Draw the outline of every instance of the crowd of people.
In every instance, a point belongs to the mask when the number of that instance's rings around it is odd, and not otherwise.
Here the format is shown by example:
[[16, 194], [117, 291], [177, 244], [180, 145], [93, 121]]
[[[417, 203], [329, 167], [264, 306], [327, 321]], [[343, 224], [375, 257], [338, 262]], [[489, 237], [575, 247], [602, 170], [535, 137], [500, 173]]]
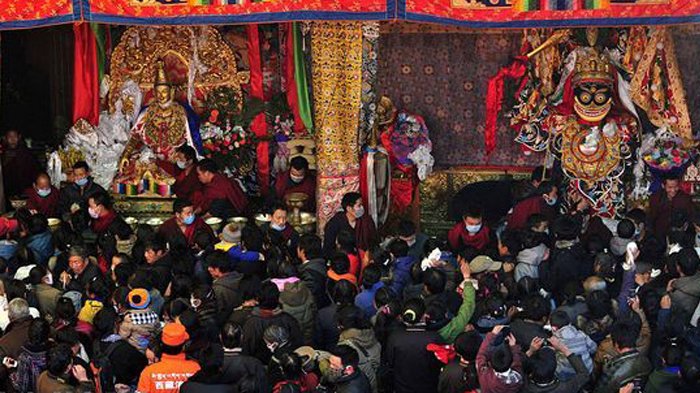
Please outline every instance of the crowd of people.
[[[158, 227], [128, 225], [112, 205], [110, 195], [92, 181], [87, 164], [74, 164], [72, 182], [58, 191], [42, 172], [27, 191], [28, 206], [0, 219], [0, 345], [0, 390], [11, 392], [241, 392], [437, 393], [580, 392], [700, 392], [700, 271], [700, 218], [676, 179], [665, 179], [661, 190], [652, 195], [648, 210], [631, 209], [620, 220], [603, 220], [593, 214], [587, 198], [561, 197], [558, 186], [534, 175], [505, 217], [495, 220], [479, 203], [469, 203], [460, 220], [443, 238], [429, 238], [410, 220], [401, 220], [395, 230], [380, 236], [358, 193], [344, 195], [341, 209], [325, 227], [323, 236], [297, 233], [287, 221], [287, 209], [283, 203], [266, 203], [270, 224], [226, 225], [218, 235], [204, 222], [203, 217], [251, 214], [245, 195], [208, 160], [198, 162], [191, 148], [181, 147], [171, 169], [180, 187], [171, 218]], [[308, 183], [308, 165], [298, 159], [275, 187], [277, 193]], [[46, 217], [62, 217], [61, 225], [52, 232]]]

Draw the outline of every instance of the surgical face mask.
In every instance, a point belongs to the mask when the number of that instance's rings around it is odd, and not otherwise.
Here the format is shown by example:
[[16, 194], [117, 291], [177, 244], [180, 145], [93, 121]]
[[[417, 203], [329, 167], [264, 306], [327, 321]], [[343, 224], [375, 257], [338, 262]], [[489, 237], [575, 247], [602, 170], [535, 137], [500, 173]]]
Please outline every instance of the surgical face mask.
[[361, 206], [359, 207], [354, 209], [355, 217], [359, 219], [360, 218], [364, 215], [365, 211], [363, 206]]
[[266, 346], [271, 353], [274, 353], [279, 344], [275, 343], [266, 343]]
[[300, 176], [290, 175], [290, 179], [293, 180], [291, 181], [297, 184], [301, 183], [304, 179], [304, 176]]
[[77, 179], [74, 183], [80, 187], [82, 187], [84, 186], [88, 183], [88, 179], [85, 177], [86, 178]]
[[551, 197], [547, 197], [546, 196], [545, 201], [549, 206], [553, 206], [557, 203], [557, 199], [556, 197], [552, 198]]
[[51, 188], [46, 188], [48, 189], [37, 189], [37, 194], [41, 197], [47, 197], [51, 192]]
[[202, 301], [193, 297], [190, 298], [190, 303], [192, 307], [196, 310], [197, 309], [201, 306]]
[[95, 219], [99, 218], [99, 214], [96, 210], [89, 206], [88, 211], [91, 218]]
[[185, 169], [187, 166], [187, 162], [185, 161], [176, 161], [176, 164], [179, 169]]
[[405, 239], [404, 240], [410, 248], [411, 247], [416, 243], [416, 237], [415, 235]]
[[275, 223], [271, 223], [270, 226], [273, 230], [282, 232], [286, 227], [286, 225], [284, 224], [280, 225]]
[[183, 219], [183, 222], [184, 224], [189, 226], [190, 225], [195, 221], [195, 215], [193, 214], [191, 214], [189, 215]]
[[47, 273], [47, 274], [44, 278], [44, 280], [45, 284], [49, 285], [53, 285], [53, 277], [51, 273]]
[[478, 224], [476, 225], [467, 225], [465, 226], [467, 231], [471, 234], [475, 234], [479, 232], [482, 227], [482, 224]]

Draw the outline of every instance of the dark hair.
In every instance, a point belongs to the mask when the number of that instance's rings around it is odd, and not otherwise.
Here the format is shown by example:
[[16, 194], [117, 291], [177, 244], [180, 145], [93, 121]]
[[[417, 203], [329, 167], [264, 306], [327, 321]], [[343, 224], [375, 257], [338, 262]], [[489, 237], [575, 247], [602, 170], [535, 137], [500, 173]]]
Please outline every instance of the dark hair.
[[565, 311], [558, 310], [552, 313], [550, 317], [550, 323], [552, 327], [559, 328], [569, 325], [571, 321], [568, 315]]
[[378, 289], [375, 294], [374, 299], [375, 304], [376, 303], [377, 307], [381, 307], [385, 305], [389, 304], [396, 300], [394, 295], [392, 291], [388, 287], [384, 286], [384, 287]]
[[351, 329], [355, 329], [364, 330], [369, 328], [368, 324], [364, 317], [363, 311], [354, 305], [347, 305], [337, 310], [336, 317], [339, 326], [341, 326], [343, 330]]
[[146, 251], [151, 250], [155, 252], [162, 251], [167, 251], [167, 244], [163, 238], [159, 235], [158, 235], [146, 242], [145, 243], [144, 250]]
[[332, 289], [331, 297], [336, 304], [341, 305], [347, 305], [354, 304], [354, 299], [356, 295], [356, 288], [354, 284], [347, 280], [342, 279], [336, 282]]
[[337, 274], [341, 275], [349, 273], [350, 269], [350, 262], [348, 257], [346, 254], [339, 252], [333, 254], [330, 263], [331, 269]]
[[516, 285], [517, 293], [521, 299], [522, 299], [531, 294], [538, 293], [540, 288], [539, 285], [538, 280], [529, 276], [523, 276], [517, 281]]
[[570, 216], [560, 216], [554, 220], [553, 225], [554, 234], [557, 240], [574, 240], [579, 237], [580, 231], [580, 226], [577, 220]]
[[245, 225], [241, 230], [241, 243], [245, 245], [246, 249], [252, 251], [262, 251], [264, 242], [264, 237], [262, 232], [258, 226], [254, 225]]
[[206, 256], [205, 260], [208, 266], [215, 269], [219, 269], [222, 273], [226, 273], [232, 271], [232, 264], [228, 257], [228, 255], [222, 251], [217, 251], [213, 252]]
[[96, 205], [101, 205], [109, 209], [112, 207], [112, 202], [110, 197], [107, 193], [102, 191], [99, 191], [89, 196], [89, 199], [92, 199]]
[[176, 213], [182, 213], [183, 210], [187, 207], [193, 206], [193, 204], [189, 199], [181, 198], [177, 198], [173, 203], [173, 212]]
[[43, 347], [48, 345], [49, 336], [50, 332], [50, 325], [45, 319], [41, 318], [36, 318], [31, 321], [28, 330], [28, 340], [29, 344], [35, 347]]
[[337, 235], [336, 240], [341, 250], [346, 253], [356, 253], [356, 238], [354, 233], [344, 229], [339, 231]]
[[500, 236], [499, 240], [500, 240], [501, 245], [507, 248], [510, 255], [515, 256], [521, 251], [522, 247], [522, 243], [518, 232], [514, 230], [506, 229]]
[[85, 161], [78, 161], [73, 164], [72, 169], [75, 170], [79, 169], [83, 169], [87, 172], [88, 172], [90, 171], [90, 167], [88, 165]]
[[493, 296], [490, 296], [484, 299], [483, 308], [483, 313], [493, 318], [498, 319], [505, 317], [507, 310], [504, 300], [502, 296], [498, 294], [494, 294]]
[[413, 298], [405, 302], [402, 313], [402, 319], [404, 323], [412, 325], [419, 323], [422, 319], [425, 313], [425, 305], [422, 299], [418, 298]]
[[359, 362], [359, 355], [356, 350], [352, 347], [348, 345], [341, 344], [336, 347], [332, 352], [333, 354], [341, 359], [342, 364], [344, 367], [351, 366], [357, 369]]
[[535, 213], [530, 215], [527, 219], [527, 228], [531, 228], [540, 225], [541, 223], [548, 222], [548, 220], [546, 216], [542, 214], [538, 213]]
[[629, 239], [633, 238], [636, 230], [636, 226], [632, 220], [626, 218], [621, 220], [620, 220], [617, 226], [617, 234], [619, 238], [625, 239]]
[[277, 285], [270, 281], [266, 281], [262, 283], [262, 284], [259, 292], [257, 298], [260, 309], [268, 309], [268, 310], [277, 308], [279, 305], [279, 297], [280, 293]]
[[46, 268], [41, 265], [36, 265], [30, 270], [29, 275], [29, 283], [33, 285], [37, 285], [41, 283], [44, 276], [46, 276], [47, 271]]
[[551, 348], [541, 348], [530, 358], [532, 361], [532, 366], [530, 376], [531, 381], [537, 384], [543, 384], [551, 382], [554, 379], [557, 365], [555, 353]]
[[686, 276], [691, 276], [697, 273], [698, 267], [700, 264], [700, 258], [693, 248], [685, 248], [678, 252], [679, 256], [677, 260], [677, 265], [681, 273]]
[[512, 360], [513, 360], [512, 353], [509, 346], [505, 343], [494, 348], [491, 357], [491, 364], [494, 371], [499, 372], [504, 372], [511, 368]]
[[637, 208], [636, 208], [629, 210], [626, 214], [626, 218], [627, 218], [631, 220], [636, 224], [643, 223], [645, 223], [647, 217], [646, 213], [643, 209]]
[[533, 248], [539, 246], [542, 242], [542, 234], [538, 233], [531, 230], [526, 230], [521, 233], [522, 249], [528, 249]]
[[145, 289], [149, 292], [153, 287], [153, 281], [150, 270], [142, 269], [137, 268], [133, 275], [129, 279], [128, 286], [132, 288], [141, 288]]
[[217, 374], [221, 372], [224, 361], [224, 352], [223, 348], [220, 344], [211, 342], [200, 351], [198, 361], [202, 372], [209, 375]]
[[539, 186], [537, 190], [537, 194], [540, 195], [545, 194], [549, 194], [553, 189], [557, 187], [555, 184], [549, 181], [542, 181]]
[[627, 319], [621, 319], [616, 321], [611, 328], [610, 333], [613, 343], [617, 345], [620, 348], [635, 348], [639, 332], [639, 326]]
[[298, 243], [298, 248], [303, 251], [307, 259], [313, 259], [318, 258], [322, 256], [322, 246], [321, 239], [317, 235], [311, 234], [306, 234], [301, 236]]
[[290, 167], [295, 169], [298, 170], [308, 170], [309, 168], [309, 164], [307, 159], [302, 156], [296, 156], [290, 159]]
[[527, 317], [528, 318], [535, 321], [539, 321], [545, 319], [549, 314], [550, 306], [548, 301], [538, 294], [532, 294], [525, 299], [523, 303], [524, 311]]
[[615, 269], [617, 262], [614, 256], [607, 252], [603, 252], [596, 255], [594, 259], [594, 267], [597, 266], [598, 270], [597, 275], [606, 278], [613, 278], [615, 274]]
[[72, 362], [73, 353], [71, 347], [66, 344], [58, 344], [48, 350], [46, 363], [48, 372], [52, 375], [57, 377], [63, 375]]
[[13, 279], [5, 284], [5, 289], [6, 295], [8, 302], [16, 298], [22, 298], [26, 300], [28, 291], [26, 285], [22, 280]]
[[380, 281], [382, 272], [380, 267], [377, 264], [371, 263], [363, 270], [362, 277], [362, 287], [365, 289], [369, 289], [378, 282]]
[[543, 181], [547, 173], [547, 169], [543, 166], [542, 165], [535, 167], [531, 173], [530, 179], [531, 183], [533, 181]]
[[423, 283], [428, 292], [432, 295], [436, 295], [444, 292], [447, 281], [446, 275], [443, 271], [434, 268], [430, 268], [424, 272], [423, 277]]
[[341, 206], [344, 212], [346, 212], [348, 207], [353, 207], [358, 200], [361, 199], [361, 194], [356, 192], [350, 192], [345, 194], [342, 198], [341, 202]]
[[86, 287], [86, 293], [94, 295], [98, 300], [103, 301], [109, 298], [111, 292], [109, 287], [107, 285], [104, 280], [94, 279], [89, 282]]
[[197, 163], [197, 169], [203, 172], [218, 173], [219, 169], [219, 168], [216, 162], [211, 159], [207, 158], [205, 158]]
[[127, 286], [130, 278], [134, 274], [136, 270], [136, 266], [131, 263], [121, 263], [114, 268], [114, 273], [117, 285], [122, 286]]
[[96, 313], [93, 319], [93, 325], [101, 337], [114, 333], [115, 327], [118, 321], [118, 316], [116, 312], [112, 307], [104, 307]]
[[237, 348], [241, 347], [242, 337], [242, 327], [238, 324], [231, 322], [226, 322], [223, 326], [221, 330], [221, 340], [224, 347], [230, 349]]
[[407, 219], [403, 219], [399, 222], [398, 231], [398, 235], [404, 237], [408, 237], [413, 235], [416, 234], [417, 229], [415, 223], [412, 221]]
[[160, 344], [162, 353], [165, 354], [173, 356], [182, 353], [183, 351], [184, 344], [179, 345], [175, 346], [172, 346], [162, 343]]
[[609, 295], [606, 291], [601, 290], [597, 290], [588, 294], [586, 298], [586, 303], [588, 307], [590, 315], [592, 319], [600, 319], [606, 316], [612, 314], [612, 308], [611, 299]]
[[176, 148], [176, 152], [181, 153], [184, 155], [187, 160], [188, 160], [196, 161], [196, 153], [195, 149], [187, 144], [182, 144]]
[[476, 218], [481, 219], [483, 216], [483, 212], [484, 210], [482, 206], [477, 204], [470, 204], [465, 210], [462, 216], [463, 219], [466, 219], [467, 217], [472, 218]]
[[472, 331], [463, 332], [459, 334], [455, 340], [454, 344], [454, 348], [458, 355], [463, 359], [467, 361], [474, 361], [478, 353], [479, 348], [482, 342], [480, 334], [476, 331], [472, 330]]
[[38, 213], [33, 215], [29, 218], [27, 228], [30, 235], [35, 235], [46, 232], [48, 229], [48, 220], [42, 213]]
[[669, 339], [665, 344], [661, 351], [661, 355], [664, 361], [665, 366], [672, 367], [677, 367], [681, 365], [685, 350], [681, 344], [675, 339]]
[[394, 239], [389, 246], [389, 250], [392, 255], [397, 258], [404, 257], [408, 255], [409, 248], [407, 244], [404, 240], [398, 239]]
[[277, 360], [281, 371], [283, 375], [285, 380], [290, 381], [297, 381], [302, 375], [302, 362], [300, 357], [294, 352], [287, 353], [283, 353]]

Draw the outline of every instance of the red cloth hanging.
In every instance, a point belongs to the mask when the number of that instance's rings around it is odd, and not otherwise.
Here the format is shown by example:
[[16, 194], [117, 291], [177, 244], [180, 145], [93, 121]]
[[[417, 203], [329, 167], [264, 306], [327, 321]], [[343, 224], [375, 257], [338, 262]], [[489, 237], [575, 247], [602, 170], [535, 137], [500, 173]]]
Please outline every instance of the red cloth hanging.
[[503, 103], [504, 93], [504, 84], [506, 78], [514, 79], [523, 77], [527, 69], [527, 58], [523, 56], [519, 56], [511, 64], [500, 69], [496, 75], [489, 79], [487, 91], [486, 104], [486, 118], [484, 134], [485, 142], [485, 149], [488, 156], [496, 147], [496, 141], [497, 119]]
[[295, 49], [294, 44], [294, 30], [293, 23], [290, 22], [283, 25], [286, 32], [286, 40], [285, 44], [286, 48], [285, 69], [286, 95], [288, 104], [294, 116], [294, 130], [296, 134], [303, 132], [305, 128], [303, 121], [300, 116], [297, 86], [295, 78], [295, 68], [294, 53]]
[[82, 118], [86, 120], [95, 127], [99, 121], [99, 89], [96, 41], [94, 34], [88, 23], [77, 23], [73, 25], [75, 46], [74, 47], [74, 67], [73, 90], [73, 124]]
[[[270, 181], [269, 143], [267, 133], [267, 125], [264, 113], [259, 113], [253, 120], [250, 127], [252, 131], [257, 137], [261, 139], [256, 148], [258, 175], [261, 193], [263, 196], [268, 193]], [[260, 47], [258, 25], [254, 24], [246, 25], [247, 35], [247, 46], [249, 59], [250, 75], [250, 93], [252, 97], [264, 100], [263, 81]]]

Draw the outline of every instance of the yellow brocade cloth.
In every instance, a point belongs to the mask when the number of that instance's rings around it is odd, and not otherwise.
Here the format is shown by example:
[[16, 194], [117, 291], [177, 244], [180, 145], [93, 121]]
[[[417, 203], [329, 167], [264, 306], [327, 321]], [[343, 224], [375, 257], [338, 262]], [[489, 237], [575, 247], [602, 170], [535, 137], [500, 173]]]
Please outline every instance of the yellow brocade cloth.
[[311, 43], [313, 78], [314, 124], [318, 125], [315, 133], [318, 162], [318, 229], [321, 233], [326, 222], [335, 214], [345, 193], [359, 190], [359, 151], [357, 134], [361, 101], [362, 67], [362, 49], [363, 37], [362, 24], [358, 22], [314, 22], [311, 34]]

